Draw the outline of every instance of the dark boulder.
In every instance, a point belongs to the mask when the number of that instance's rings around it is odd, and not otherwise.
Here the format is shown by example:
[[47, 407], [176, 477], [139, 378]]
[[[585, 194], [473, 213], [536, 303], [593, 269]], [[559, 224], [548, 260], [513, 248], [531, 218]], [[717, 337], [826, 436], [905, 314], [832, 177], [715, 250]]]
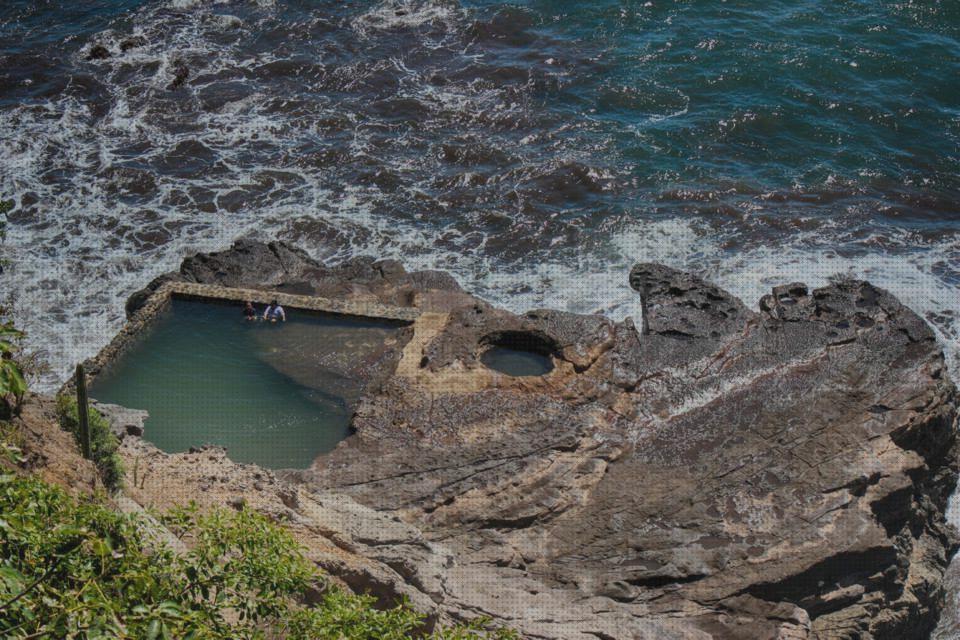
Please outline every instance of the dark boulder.
[[102, 60], [111, 57], [111, 53], [107, 47], [98, 43], [91, 47], [87, 55], [87, 60]]
[[146, 38], [142, 36], [130, 36], [120, 41], [119, 45], [121, 52], [126, 52], [132, 49], [139, 48], [147, 45], [148, 43]]
[[168, 86], [168, 90], [174, 90], [183, 86], [186, 82], [190, 74], [190, 70], [186, 63], [181, 60], [176, 60], [172, 66], [172, 79]]

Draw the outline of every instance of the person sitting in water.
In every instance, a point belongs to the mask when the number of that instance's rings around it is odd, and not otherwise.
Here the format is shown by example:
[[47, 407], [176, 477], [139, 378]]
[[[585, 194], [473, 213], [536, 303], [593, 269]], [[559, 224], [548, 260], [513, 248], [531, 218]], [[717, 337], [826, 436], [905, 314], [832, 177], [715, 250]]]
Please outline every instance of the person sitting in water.
[[252, 302], [253, 301], [246, 301], [244, 309], [244, 316], [247, 321], [255, 321], [257, 315], [256, 310]]
[[278, 319], [285, 322], [285, 311], [279, 304], [277, 300], [273, 300], [266, 309], [263, 316], [263, 320], [269, 320], [276, 323]]

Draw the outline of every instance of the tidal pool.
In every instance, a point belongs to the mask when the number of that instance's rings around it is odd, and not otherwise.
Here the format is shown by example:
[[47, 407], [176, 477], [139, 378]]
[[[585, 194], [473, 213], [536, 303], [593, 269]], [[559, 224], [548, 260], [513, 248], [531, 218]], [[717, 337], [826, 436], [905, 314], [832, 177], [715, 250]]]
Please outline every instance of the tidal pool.
[[100, 401], [149, 411], [144, 437], [165, 451], [173, 453], [206, 443], [224, 446], [233, 461], [255, 463], [268, 468], [307, 468], [317, 455], [328, 451], [349, 434], [349, 421], [353, 403], [358, 399], [400, 326], [396, 322], [329, 315], [287, 309], [287, 323], [248, 322], [244, 319], [241, 306], [173, 298], [168, 309], [158, 316], [137, 342], [100, 373], [91, 384], [90, 396]]
[[526, 376], [538, 376], [548, 374], [553, 368], [553, 363], [549, 357], [535, 352], [500, 346], [494, 346], [485, 351], [481, 356], [481, 362], [487, 367], [508, 375], [521, 377]]

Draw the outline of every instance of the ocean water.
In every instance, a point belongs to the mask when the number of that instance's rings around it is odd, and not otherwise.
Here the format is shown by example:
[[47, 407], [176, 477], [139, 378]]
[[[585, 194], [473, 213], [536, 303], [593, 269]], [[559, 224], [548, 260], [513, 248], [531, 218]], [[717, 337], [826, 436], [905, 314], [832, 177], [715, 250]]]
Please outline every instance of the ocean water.
[[[798, 279], [819, 287], [835, 274], [863, 277], [894, 292], [934, 326], [955, 376], [960, 369], [960, 4], [953, 0], [638, 1], [574, 2], [459, 0], [138, 0], [85, 2], [6, 0], [0, 7], [0, 192], [15, 202], [8, 227], [2, 290], [52, 369], [40, 384], [55, 387], [76, 361], [94, 354], [122, 324], [124, 297], [192, 251], [222, 248], [239, 236], [288, 239], [327, 261], [359, 254], [398, 258], [411, 268], [449, 269], [469, 290], [515, 311], [540, 306], [638, 317], [639, 303], [626, 278], [631, 263], [646, 259], [696, 271], [741, 296], [751, 307], [771, 285]], [[95, 43], [108, 48], [109, 58], [89, 59]]]

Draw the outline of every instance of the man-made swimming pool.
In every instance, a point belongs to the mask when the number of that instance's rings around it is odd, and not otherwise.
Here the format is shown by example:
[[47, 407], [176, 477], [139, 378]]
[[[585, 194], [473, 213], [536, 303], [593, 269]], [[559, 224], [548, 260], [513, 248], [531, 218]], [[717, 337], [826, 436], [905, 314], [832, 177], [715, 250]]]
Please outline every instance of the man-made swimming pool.
[[388, 345], [397, 339], [398, 322], [312, 313], [287, 308], [287, 323], [247, 322], [240, 304], [223, 304], [173, 298], [168, 309], [162, 312], [136, 342], [94, 378], [89, 395], [99, 401], [149, 411], [144, 438], [171, 454], [204, 444], [224, 445], [231, 459], [272, 468], [306, 468], [318, 454], [328, 451], [349, 434], [350, 413]]

